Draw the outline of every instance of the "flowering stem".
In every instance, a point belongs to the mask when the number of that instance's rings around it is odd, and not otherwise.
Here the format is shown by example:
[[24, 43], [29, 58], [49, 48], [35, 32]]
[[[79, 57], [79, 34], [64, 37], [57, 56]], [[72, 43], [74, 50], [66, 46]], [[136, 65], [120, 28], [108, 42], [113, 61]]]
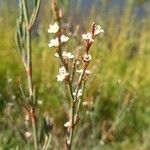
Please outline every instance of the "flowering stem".
[[[92, 31], [93, 32], [82, 35], [84, 40], [86, 40], [86, 43], [85, 48], [83, 51], [84, 55], [83, 56], [82, 63], [83, 61], [83, 68], [81, 73], [79, 77], [77, 87], [76, 85], [75, 96], [73, 92], [74, 83], [74, 79], [77, 66], [77, 58], [75, 58], [71, 69], [71, 73], [70, 73], [68, 61], [65, 56], [63, 52], [62, 54], [62, 43], [64, 43], [62, 39], [63, 35], [63, 31], [61, 27], [61, 16], [59, 8], [57, 5], [56, 0], [52, 0], [52, 7], [55, 17], [56, 22], [58, 22], [53, 25], [54, 26], [56, 30], [53, 30], [53, 28], [48, 31], [50, 33], [57, 33], [57, 38], [50, 41], [49, 47], [53, 47], [51, 46], [57, 47], [57, 49], [56, 51], [59, 56], [60, 59], [63, 66], [63, 67], [59, 68], [63, 70], [57, 77], [59, 78], [56, 80], [61, 81], [65, 80], [65, 84], [66, 83], [69, 90], [71, 102], [71, 116], [69, 116], [69, 121], [67, 125], [65, 123], [65, 128], [66, 126], [69, 130], [69, 138], [66, 143], [68, 150], [71, 150], [72, 148], [73, 139], [74, 135], [74, 130], [77, 123], [79, 119], [78, 114], [79, 116], [79, 111], [82, 99], [83, 93], [84, 88], [86, 79], [84, 78], [86, 71], [87, 68], [91, 59], [91, 54], [90, 56], [89, 51], [96, 36], [97, 35], [101, 32], [103, 32], [103, 31], [100, 26], [96, 26], [96, 25], [94, 22], [92, 26]], [[80, 94], [80, 90], [82, 90], [82, 94]]]
[[72, 73], [71, 77], [70, 81], [71, 79], [71, 84], [73, 82], [76, 70], [76, 66], [77, 60], [76, 58], [73, 63], [72, 69]]
[[79, 78], [77, 87], [76, 88], [75, 98], [74, 101], [76, 102], [78, 99], [78, 93], [83, 80], [84, 75], [86, 70], [86, 67], [85, 67], [82, 72]]
[[82, 85], [82, 92], [83, 92], [81, 97], [78, 102], [76, 109], [76, 115], [75, 113], [76, 119], [77, 121], [79, 113], [79, 112], [81, 104], [83, 98], [85, 85], [85, 80]]
[[75, 126], [77, 121], [78, 120], [77, 115], [78, 114], [81, 101], [82, 100], [79, 100], [77, 108], [74, 107], [77, 105], [75, 105], [77, 101], [78, 97], [78, 93], [80, 88], [81, 82], [82, 84], [82, 79], [83, 79], [86, 68], [85, 67], [79, 79], [79, 81], [78, 85], [76, 89], [75, 97], [72, 102], [72, 106], [71, 121], [71, 125], [72, 123], [70, 134], [68, 148], [68, 150], [71, 150], [73, 139]]
[[31, 101], [33, 98], [33, 88], [32, 73], [32, 56], [31, 41], [31, 35], [30, 31], [27, 31], [27, 66], [28, 66], [27, 70], [28, 82], [29, 90], [29, 94]]

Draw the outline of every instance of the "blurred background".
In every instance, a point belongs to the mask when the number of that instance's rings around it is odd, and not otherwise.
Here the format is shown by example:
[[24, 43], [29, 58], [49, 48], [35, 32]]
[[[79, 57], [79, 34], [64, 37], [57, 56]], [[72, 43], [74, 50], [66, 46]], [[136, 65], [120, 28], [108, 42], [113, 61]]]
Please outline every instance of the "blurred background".
[[[102, 26], [105, 31], [103, 36], [98, 39], [94, 44], [91, 52], [94, 57], [90, 66], [91, 74], [86, 85], [85, 97], [81, 112], [81, 118], [76, 131], [74, 149], [100, 150], [150, 150], [150, 145], [149, 141], [150, 137], [150, 0], [59, 0], [59, 5], [64, 15], [63, 21], [68, 28], [73, 37], [65, 47], [68, 50], [73, 52], [78, 46], [83, 45], [81, 38], [81, 34], [89, 31], [93, 21]], [[19, 88], [20, 84], [27, 92], [26, 78], [25, 71], [15, 42], [16, 20], [19, 15], [18, 8], [18, 0], [0, 0], [0, 149], [20, 149], [24, 145], [24, 149], [29, 149], [28, 145], [22, 139], [18, 131], [24, 132], [24, 116], [16, 101], [17, 99], [21, 99]], [[33, 49], [33, 79], [37, 89], [38, 95], [39, 111], [39, 116], [45, 113], [49, 113], [54, 123], [53, 135], [51, 143], [53, 149], [61, 149], [64, 142], [65, 130], [63, 126], [67, 119], [64, 111], [65, 105], [68, 101], [67, 95], [64, 91], [64, 86], [56, 81], [56, 75], [58, 71], [59, 64], [54, 56], [54, 52], [48, 47], [50, 36], [47, 32], [49, 24], [54, 22], [53, 16], [50, 4], [51, 0], [42, 0], [39, 16], [32, 33], [33, 37], [32, 43]], [[32, 1], [29, 1], [29, 7], [33, 7]]]

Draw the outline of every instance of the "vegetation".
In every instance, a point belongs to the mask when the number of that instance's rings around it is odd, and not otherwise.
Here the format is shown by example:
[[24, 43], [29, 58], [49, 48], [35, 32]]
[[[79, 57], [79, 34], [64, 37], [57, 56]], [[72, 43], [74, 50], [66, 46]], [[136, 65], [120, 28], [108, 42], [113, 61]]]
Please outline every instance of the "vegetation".
[[[66, 1], [63, 11], [69, 14], [62, 20], [70, 23], [70, 31], [74, 36], [65, 47], [67, 49], [73, 52], [77, 48], [76, 45], [83, 45], [81, 38], [82, 34], [88, 31], [93, 21], [102, 26], [105, 30], [103, 37], [99, 37], [92, 46], [92, 52], [93, 59], [90, 65], [91, 74], [88, 79], [84, 95], [84, 100], [82, 104], [80, 119], [76, 127], [73, 145], [73, 149], [113, 150], [127, 150], [146, 150], [150, 149], [149, 139], [150, 139], [150, 59], [150, 19], [148, 15], [150, 6], [147, 1], [143, 4], [128, 0], [121, 11], [116, 7], [108, 11], [107, 6], [108, 2], [101, 1], [101, 10], [97, 10], [94, 5], [89, 15], [84, 20], [70, 16], [67, 9], [68, 5]], [[26, 73], [19, 54], [15, 40], [16, 26], [16, 19], [19, 15], [18, 8], [15, 4], [13, 8], [6, 2], [0, 11], [0, 45], [0, 97], [0, 149], [33, 149], [32, 138], [28, 138], [24, 135], [28, 129], [25, 125], [25, 113], [19, 102], [23, 100], [22, 92], [28, 95], [28, 86], [26, 80]], [[33, 38], [32, 42], [33, 52], [33, 82], [36, 87], [37, 99], [37, 110], [39, 121], [38, 128], [42, 130], [43, 124], [43, 117], [49, 116], [50, 126], [53, 124], [52, 135], [49, 149], [63, 149], [66, 138], [66, 129], [63, 124], [67, 121], [66, 113], [66, 109], [68, 102], [68, 97], [65, 91], [65, 86], [56, 81], [56, 76], [58, 71], [59, 65], [54, 55], [54, 51], [47, 46], [50, 38], [47, 32], [49, 23], [53, 23], [52, 15], [49, 2], [45, 1], [40, 9], [39, 17], [34, 26], [32, 34]], [[143, 16], [137, 16], [135, 13], [140, 4], [146, 14]], [[78, 11], [73, 14], [77, 17], [82, 12]], [[38, 131], [38, 136], [40, 136], [41, 131]], [[61, 6], [62, 0], [59, 4]], [[77, 8], [81, 7], [80, 4]]]

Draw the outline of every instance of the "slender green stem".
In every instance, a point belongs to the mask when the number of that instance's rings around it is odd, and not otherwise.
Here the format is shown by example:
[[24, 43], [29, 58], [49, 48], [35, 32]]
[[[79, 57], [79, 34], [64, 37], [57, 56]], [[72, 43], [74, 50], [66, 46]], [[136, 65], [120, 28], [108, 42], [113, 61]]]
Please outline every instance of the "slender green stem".
[[28, 11], [27, 8], [27, 4], [26, 0], [22, 0], [23, 10], [25, 20], [26, 26], [27, 27], [28, 27], [29, 21]]
[[78, 117], [81, 104], [83, 97], [84, 93], [85, 81], [84, 81], [82, 85], [82, 95], [78, 102], [76, 109], [76, 113], [75, 116], [77, 120], [77, 116]]
[[75, 98], [73, 98], [72, 103], [72, 107], [71, 105], [72, 109], [71, 118], [72, 127], [70, 133], [69, 142], [70, 142], [68, 146], [69, 146], [68, 149], [69, 150], [73, 149], [72, 148], [73, 137], [74, 135], [75, 123], [77, 120], [76, 119], [78, 118], [75, 118], [79, 110], [80, 105], [81, 101], [79, 103], [78, 101], [78, 105], [76, 109], [76, 102], [78, 98], [78, 93], [82, 82], [82, 78], [83, 79], [86, 68], [85, 68], [82, 73], [79, 79], [79, 81], [78, 85], [76, 89]]
[[33, 93], [33, 89], [32, 76], [32, 56], [31, 41], [31, 32], [32, 31], [28, 30], [29, 26], [29, 18], [28, 13], [27, 4], [26, 0], [22, 0], [23, 10], [25, 20], [26, 30], [26, 40], [27, 56], [27, 64], [26, 68], [28, 81], [29, 92], [29, 96], [32, 100]]
[[31, 28], [34, 24], [37, 18], [39, 12], [41, 1], [42, 0], [37, 0], [37, 3], [33, 11], [30, 19], [30, 23], [29, 28]]
[[86, 68], [85, 66], [79, 78], [78, 84], [76, 89], [75, 100], [74, 101], [76, 102], [78, 98], [78, 93], [83, 80], [84, 75], [86, 70]]
[[37, 134], [35, 121], [36, 120], [32, 119], [32, 125], [33, 131], [34, 145], [34, 149], [37, 150], [38, 149], [37, 138]]
[[[23, 12], [25, 21], [26, 29], [26, 41], [23, 42], [26, 42], [26, 46], [27, 52], [26, 50], [27, 56], [26, 69], [27, 73], [28, 85], [29, 94], [29, 98], [32, 104], [33, 102], [33, 88], [32, 73], [32, 54], [31, 39], [31, 27], [28, 26], [30, 26], [29, 17], [27, 6], [27, 2], [26, 0], [22, 0]], [[37, 150], [38, 148], [37, 137], [36, 124], [35, 120], [35, 116], [30, 116], [33, 117], [32, 120], [33, 137], [34, 139], [34, 149]], [[34, 16], [32, 24], [33, 25], [35, 20], [37, 16], [38, 10], [39, 9], [38, 7], [36, 14]], [[40, 3], [39, 4], [40, 6]]]
[[48, 139], [45, 149], [46, 150], [47, 150], [50, 144], [52, 135], [50, 132]]
[[72, 66], [72, 71], [71, 80], [71, 84], [73, 81], [75, 76], [76, 68], [77, 59], [75, 59]]
[[75, 125], [74, 127], [74, 122], [75, 118], [74, 120], [75, 108], [75, 104], [76, 103], [72, 102], [72, 111], [71, 118], [72, 116], [71, 121], [72, 125], [70, 133], [69, 141], [68, 146], [68, 150], [71, 150], [72, 146], [73, 139], [74, 133], [74, 129]]
[[[80, 87], [81, 86], [84, 75], [86, 68], [85, 66], [83, 70], [83, 71], [80, 77], [79, 78], [79, 82], [77, 86], [75, 95], [74, 97], [73, 93], [72, 84], [75, 72], [76, 66], [76, 59], [73, 65], [72, 75], [69, 74], [69, 76], [67, 82], [68, 87], [70, 95], [71, 103], [71, 126], [72, 124], [69, 135], [69, 140], [67, 142], [67, 146], [68, 150], [71, 150], [72, 149], [72, 145], [74, 133], [75, 124], [76, 122], [75, 118], [76, 110], [76, 102], [78, 98], [78, 94]], [[58, 34], [58, 40], [59, 44], [57, 52], [58, 52], [60, 59], [67, 72], [69, 72], [68, 69], [68, 65], [64, 60], [62, 56], [62, 52], [61, 54], [62, 49], [61, 36], [62, 35], [61, 30], [61, 19], [59, 13], [59, 9], [56, 3], [56, 0], [53, 0], [52, 2], [52, 6], [56, 19], [57, 22], [59, 26], [59, 30], [57, 34]]]
[[27, 30], [27, 64], [28, 68], [27, 69], [28, 82], [29, 90], [29, 94], [32, 101], [33, 95], [33, 88], [32, 73], [32, 56], [31, 41], [31, 34], [29, 30]]

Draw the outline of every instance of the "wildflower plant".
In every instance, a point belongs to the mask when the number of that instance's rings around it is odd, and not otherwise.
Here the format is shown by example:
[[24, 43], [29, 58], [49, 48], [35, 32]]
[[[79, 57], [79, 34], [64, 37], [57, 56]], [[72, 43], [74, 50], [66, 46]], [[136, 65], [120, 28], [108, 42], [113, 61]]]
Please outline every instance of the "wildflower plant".
[[66, 146], [68, 150], [71, 150], [73, 143], [74, 132], [76, 125], [77, 125], [80, 118], [79, 111], [80, 113], [80, 108], [84, 93], [85, 85], [86, 80], [87, 81], [88, 77], [90, 74], [90, 70], [88, 70], [88, 67], [92, 58], [92, 56], [90, 52], [91, 47], [95, 40], [98, 35], [104, 32], [104, 31], [100, 26], [95, 23], [92, 24], [92, 26], [91, 31], [87, 33], [82, 35], [82, 39], [85, 43], [84, 48], [82, 51], [82, 54], [78, 57], [72, 54], [71, 52], [63, 50], [63, 46], [68, 42], [69, 38], [66, 32], [64, 32], [62, 24], [62, 15], [61, 11], [58, 6], [56, 0], [52, 0], [52, 7], [55, 17], [55, 23], [51, 25], [49, 25], [48, 32], [49, 33], [53, 35], [53, 39], [50, 40], [48, 46], [52, 49], [54, 49], [55, 53], [54, 55], [60, 59], [61, 65], [59, 69], [57, 77], [57, 81], [62, 82], [68, 87], [68, 92], [70, 96], [70, 109], [68, 112], [68, 121], [63, 126], [67, 128], [68, 136], [66, 140]]

